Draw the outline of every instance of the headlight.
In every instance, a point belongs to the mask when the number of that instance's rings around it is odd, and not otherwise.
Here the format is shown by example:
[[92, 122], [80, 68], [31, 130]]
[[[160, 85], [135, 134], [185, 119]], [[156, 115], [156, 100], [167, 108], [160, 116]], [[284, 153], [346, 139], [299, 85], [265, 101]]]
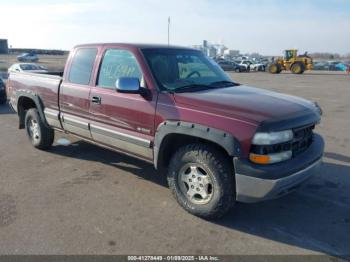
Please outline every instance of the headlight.
[[286, 130], [284, 131], [277, 132], [263, 133], [256, 133], [254, 136], [252, 143], [256, 145], [269, 145], [276, 144], [288, 141], [293, 139], [293, 131], [291, 130]]
[[288, 148], [283, 147], [283, 149], [279, 152], [274, 152], [270, 150], [264, 151], [268, 148], [272, 148], [276, 145], [285, 143], [292, 140], [294, 136], [292, 130], [286, 130], [284, 131], [264, 133], [266, 132], [259, 132], [254, 135], [252, 142], [255, 148], [262, 149], [262, 151], [255, 151], [255, 153], [250, 153], [249, 158], [252, 162], [260, 164], [271, 164], [287, 160], [292, 157], [292, 152], [290, 147]]

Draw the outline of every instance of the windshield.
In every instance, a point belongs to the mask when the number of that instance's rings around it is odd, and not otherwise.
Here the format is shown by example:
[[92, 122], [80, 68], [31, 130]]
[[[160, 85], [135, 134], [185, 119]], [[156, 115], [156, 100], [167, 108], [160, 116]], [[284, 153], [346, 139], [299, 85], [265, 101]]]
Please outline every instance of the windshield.
[[202, 52], [194, 50], [178, 49], [148, 49], [142, 50], [151, 69], [153, 74], [161, 88], [172, 91], [193, 87], [195, 85], [202, 85], [208, 87], [214, 83], [223, 82], [233, 82], [216, 63], [204, 55]]
[[22, 70], [40, 70], [42, 69], [38, 66], [33, 64], [21, 64], [20, 67]]

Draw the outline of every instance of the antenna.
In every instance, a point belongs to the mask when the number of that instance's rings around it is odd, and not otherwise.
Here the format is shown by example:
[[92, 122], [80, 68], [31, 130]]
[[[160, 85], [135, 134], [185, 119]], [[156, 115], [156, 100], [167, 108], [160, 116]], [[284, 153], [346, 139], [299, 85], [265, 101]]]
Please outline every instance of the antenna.
[[168, 47], [170, 44], [170, 15], [168, 18]]

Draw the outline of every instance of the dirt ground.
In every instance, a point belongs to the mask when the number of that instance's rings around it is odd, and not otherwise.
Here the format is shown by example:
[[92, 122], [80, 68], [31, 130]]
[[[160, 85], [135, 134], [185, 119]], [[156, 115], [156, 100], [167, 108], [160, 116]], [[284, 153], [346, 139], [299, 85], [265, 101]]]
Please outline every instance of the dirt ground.
[[290, 254], [327, 254], [342, 256], [350, 254], [350, 141], [349, 133], [350, 121], [350, 76], [340, 73], [329, 74], [312, 72], [303, 75], [256, 73], [234, 73], [231, 78], [241, 83], [300, 96], [318, 102], [324, 111], [322, 122], [315, 130], [325, 137], [326, 145], [323, 167], [320, 172], [295, 192], [280, 199], [254, 204], [237, 204], [226, 217], [215, 222], [205, 221], [189, 214], [179, 207], [167, 188], [165, 179], [154, 171], [152, 165], [86, 143], [69, 136], [57, 134], [56, 140], [63, 136], [73, 142], [67, 146], [56, 144], [49, 152], [38, 151], [30, 145], [23, 130], [18, 130], [17, 117], [5, 106], [0, 106], [0, 254]]

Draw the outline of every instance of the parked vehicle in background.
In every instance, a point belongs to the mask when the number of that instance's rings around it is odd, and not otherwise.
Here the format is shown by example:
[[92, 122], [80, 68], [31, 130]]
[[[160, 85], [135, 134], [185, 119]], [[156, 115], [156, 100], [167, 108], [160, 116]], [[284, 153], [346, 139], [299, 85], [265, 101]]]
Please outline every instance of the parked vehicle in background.
[[245, 67], [234, 62], [222, 60], [217, 62], [221, 68], [225, 71], [230, 71], [241, 72], [246, 71], [246, 69]]
[[262, 63], [249, 61], [250, 63], [250, 70], [255, 71], [265, 71], [266, 69], [265, 65], [263, 64]]
[[18, 56], [17, 55], [17, 60], [20, 62], [35, 62], [39, 61], [39, 57], [34, 53], [24, 53], [22, 54]]
[[251, 62], [248, 60], [242, 60], [239, 64], [239, 65], [244, 67], [247, 72], [249, 72], [251, 68], [250, 69]]
[[46, 74], [11, 72], [6, 86], [11, 106], [19, 115], [19, 128], [25, 129], [29, 140], [35, 148], [44, 150], [50, 148], [54, 140], [54, 130], [70, 133], [92, 143], [139, 158], [154, 164], [155, 168], [167, 174], [168, 184], [175, 198], [184, 209], [193, 214], [205, 218], [217, 218], [227, 213], [236, 202], [255, 202], [279, 197], [290, 192], [316, 172], [321, 162], [324, 146], [323, 138], [313, 131], [321, 118], [321, 110], [317, 104], [304, 99], [239, 84], [231, 80], [219, 66], [198, 50], [194, 49], [164, 45], [110, 44], [77, 45], [70, 54], [62, 77]]
[[48, 73], [48, 72], [47, 68], [37, 64], [31, 63], [18, 63], [14, 64], [8, 69], [8, 73], [13, 72], [24, 72], [41, 73]]
[[4, 81], [3, 82], [2, 78], [0, 78], [0, 104], [4, 104], [6, 102], [7, 98], [6, 93], [6, 89]]
[[3, 78], [1, 79], [6, 80], [8, 77], [8, 72], [0, 72], [0, 78]]
[[347, 71], [348, 67], [349, 66], [344, 63], [339, 63], [335, 65], [336, 72], [337, 71]]
[[330, 67], [328, 62], [320, 61], [316, 61], [318, 62], [314, 62], [313, 65], [313, 69], [316, 70], [329, 70], [329, 66]]
[[332, 71], [337, 71], [336, 65], [342, 62], [338, 61], [328, 61], [329, 66], [329, 70]]

